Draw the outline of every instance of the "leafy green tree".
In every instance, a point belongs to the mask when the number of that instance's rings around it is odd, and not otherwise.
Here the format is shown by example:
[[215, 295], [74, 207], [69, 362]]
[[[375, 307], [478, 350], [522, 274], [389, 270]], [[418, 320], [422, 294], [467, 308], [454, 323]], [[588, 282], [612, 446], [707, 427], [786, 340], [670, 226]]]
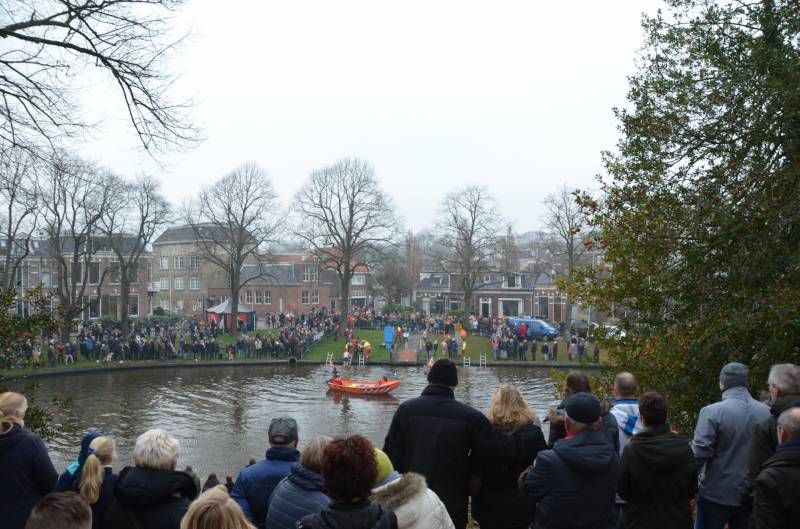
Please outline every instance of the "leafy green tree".
[[717, 379], [720, 368], [728, 361], [741, 361], [751, 367], [751, 389], [757, 396], [764, 388], [769, 367], [776, 362], [800, 362], [800, 43], [800, 12], [797, 1], [723, 2], [707, 0], [666, 0], [667, 10], [643, 19], [645, 42], [636, 73], [629, 78], [628, 106], [616, 110], [622, 136], [615, 151], [603, 154], [609, 178], [603, 185], [604, 199], [598, 202], [585, 195], [580, 200], [598, 234], [595, 243], [605, 254], [605, 263], [597, 269], [584, 269], [578, 280], [578, 295], [598, 308], [621, 317], [628, 336], [611, 344], [609, 372], [623, 369], [635, 372], [644, 388], [665, 393], [673, 408], [673, 421], [682, 431], [691, 431], [700, 407], [719, 398]]

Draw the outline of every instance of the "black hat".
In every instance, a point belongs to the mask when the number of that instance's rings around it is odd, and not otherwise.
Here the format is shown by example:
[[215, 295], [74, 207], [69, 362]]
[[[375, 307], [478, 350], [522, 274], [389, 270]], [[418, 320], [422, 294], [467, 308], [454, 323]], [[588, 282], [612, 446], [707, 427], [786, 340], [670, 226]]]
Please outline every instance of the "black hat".
[[573, 395], [566, 399], [564, 403], [567, 416], [574, 421], [586, 424], [592, 424], [599, 418], [601, 413], [600, 402], [593, 394], [585, 392], [581, 392]]
[[452, 387], [457, 386], [458, 381], [456, 365], [451, 361], [447, 359], [440, 359], [433, 364], [427, 377], [428, 381], [432, 384], [440, 384]]
[[297, 440], [298, 438], [298, 429], [296, 421], [292, 418], [288, 417], [278, 417], [273, 419], [272, 420], [268, 432], [270, 444], [285, 445]]

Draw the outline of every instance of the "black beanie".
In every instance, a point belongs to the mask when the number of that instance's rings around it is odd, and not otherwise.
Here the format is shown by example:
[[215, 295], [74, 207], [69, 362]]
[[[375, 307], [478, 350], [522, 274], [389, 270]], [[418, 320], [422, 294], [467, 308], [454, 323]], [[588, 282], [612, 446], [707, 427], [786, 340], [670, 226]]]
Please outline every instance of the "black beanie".
[[592, 394], [585, 392], [580, 392], [571, 396], [564, 401], [566, 415], [574, 421], [586, 424], [592, 424], [600, 417], [601, 413], [600, 401]]
[[427, 377], [430, 384], [440, 384], [452, 387], [457, 386], [458, 381], [456, 365], [448, 359], [440, 359], [433, 364]]

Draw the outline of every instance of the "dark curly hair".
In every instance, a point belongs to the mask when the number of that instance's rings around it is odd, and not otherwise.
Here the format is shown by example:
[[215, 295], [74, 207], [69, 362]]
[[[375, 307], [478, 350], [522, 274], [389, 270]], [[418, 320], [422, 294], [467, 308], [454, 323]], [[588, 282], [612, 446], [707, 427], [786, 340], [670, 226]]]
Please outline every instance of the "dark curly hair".
[[349, 503], [355, 500], [368, 498], [371, 493], [371, 489], [377, 477], [378, 470], [373, 445], [368, 439], [358, 434], [347, 438], [338, 438], [329, 443], [324, 451], [324, 460], [321, 474], [323, 479], [324, 486], [329, 496], [333, 501]]
[[639, 406], [640, 414], [645, 420], [647, 426], [660, 426], [666, 423], [668, 412], [668, 405], [666, 399], [656, 392], [649, 392], [639, 396]]

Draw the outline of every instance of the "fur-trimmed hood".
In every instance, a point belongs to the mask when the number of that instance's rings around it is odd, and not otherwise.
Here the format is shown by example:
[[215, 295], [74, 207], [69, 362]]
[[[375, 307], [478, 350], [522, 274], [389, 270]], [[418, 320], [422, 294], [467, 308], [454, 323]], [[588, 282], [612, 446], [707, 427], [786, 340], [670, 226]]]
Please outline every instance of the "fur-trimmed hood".
[[454, 529], [454, 525], [444, 505], [436, 494], [428, 488], [425, 478], [421, 474], [407, 473], [398, 478], [373, 490], [370, 499], [381, 504], [395, 512], [398, 522], [398, 529]]

